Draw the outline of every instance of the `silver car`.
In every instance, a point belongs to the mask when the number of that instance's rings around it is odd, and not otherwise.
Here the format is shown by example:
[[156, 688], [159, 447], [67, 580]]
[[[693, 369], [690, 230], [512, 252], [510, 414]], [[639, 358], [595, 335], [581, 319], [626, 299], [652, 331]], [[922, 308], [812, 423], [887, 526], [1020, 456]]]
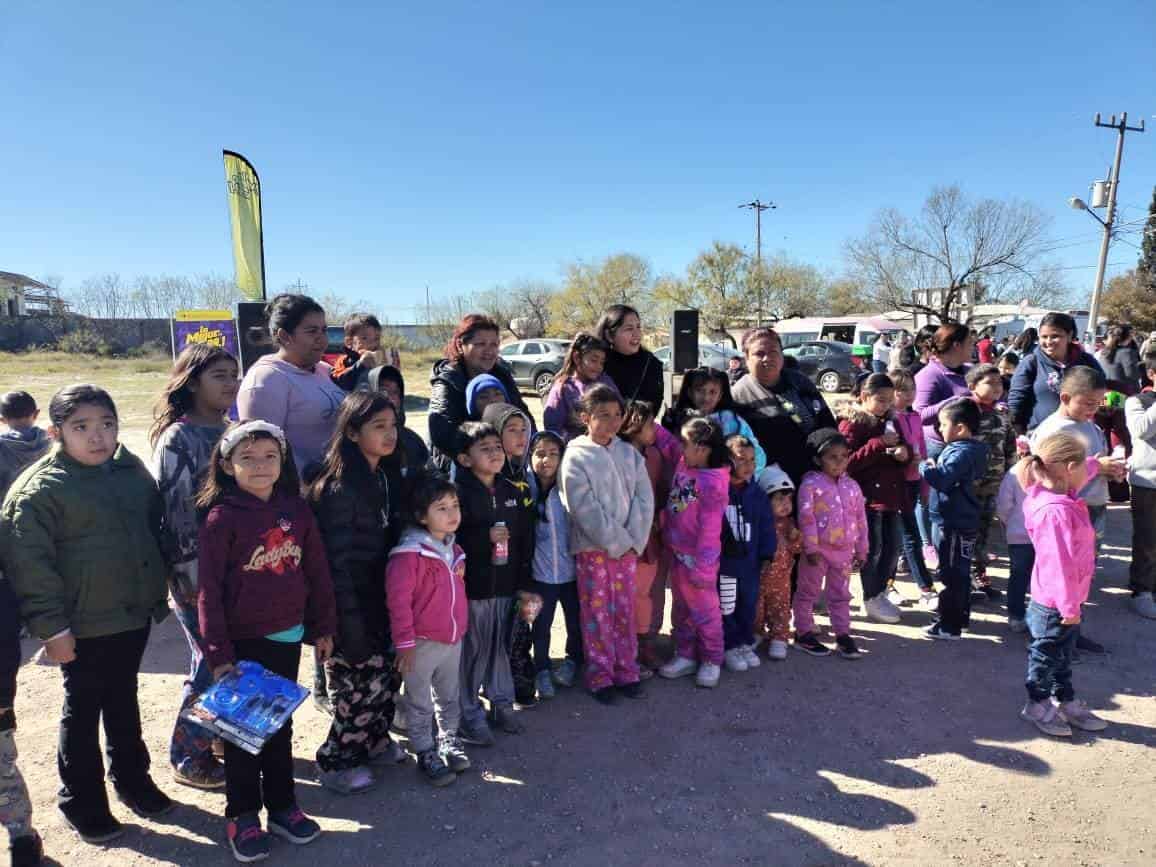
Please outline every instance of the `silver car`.
[[562, 367], [571, 341], [545, 338], [535, 338], [515, 341], [500, 348], [500, 357], [512, 371], [516, 384], [521, 388], [532, 388], [542, 399], [548, 394], [555, 376]]
[[[699, 367], [710, 367], [722, 371], [727, 371], [729, 359], [733, 357], [743, 358], [742, 353], [728, 347], [724, 347], [713, 344], [699, 344]], [[662, 364], [665, 370], [671, 369], [671, 347], [668, 345], [655, 350], [653, 354]]]

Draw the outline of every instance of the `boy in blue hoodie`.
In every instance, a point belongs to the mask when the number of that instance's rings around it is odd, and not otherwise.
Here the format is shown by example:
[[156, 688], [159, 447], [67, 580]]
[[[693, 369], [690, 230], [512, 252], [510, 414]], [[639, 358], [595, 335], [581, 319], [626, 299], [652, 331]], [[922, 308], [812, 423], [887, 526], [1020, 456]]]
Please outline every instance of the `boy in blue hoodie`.
[[509, 397], [502, 382], [491, 374], [480, 374], [470, 379], [466, 387], [465, 392], [467, 416], [469, 420], [481, 421], [485, 410], [488, 406], [498, 403], [508, 403]]
[[741, 433], [725, 440], [731, 459], [729, 498], [722, 530], [722, 552], [719, 569], [719, 596], [723, 614], [724, 660], [728, 671], [745, 671], [761, 664], [755, 650], [754, 624], [758, 604], [762, 566], [774, 558], [777, 544], [775, 522], [768, 497], [753, 480], [757, 463], [754, 443]]
[[931, 488], [929, 507], [940, 565], [940, 581], [945, 585], [938, 599], [938, 620], [926, 631], [929, 638], [945, 640], [960, 640], [962, 629], [968, 625], [970, 612], [971, 562], [980, 522], [981, 507], [976, 487], [987, 471], [987, 446], [973, 438], [981, 425], [978, 405], [969, 398], [957, 398], [946, 403], [938, 412], [938, 427], [946, 445], [936, 461], [929, 460], [920, 465], [920, 474]]

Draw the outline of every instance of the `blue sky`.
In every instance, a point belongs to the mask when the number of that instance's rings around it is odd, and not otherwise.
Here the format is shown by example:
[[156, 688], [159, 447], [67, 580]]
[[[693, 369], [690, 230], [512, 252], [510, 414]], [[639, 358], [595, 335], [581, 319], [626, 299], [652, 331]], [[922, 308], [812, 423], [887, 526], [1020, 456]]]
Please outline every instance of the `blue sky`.
[[[861, 233], [880, 206], [915, 209], [933, 185], [957, 182], [971, 195], [1026, 198], [1053, 216], [1052, 235], [1066, 245], [1055, 254], [1080, 292], [1092, 284], [1099, 227], [1065, 205], [1111, 162], [1114, 133], [1091, 126], [1092, 114], [1124, 111], [1156, 128], [1156, 5], [1149, 0], [932, 3], [925, 2], [561, 3], [103, 3], [6, 0], [0, 8], [1, 106], [6, 122], [0, 141], [0, 270], [61, 275], [67, 288], [96, 273], [185, 274], [232, 271], [220, 151], [223, 146], [249, 155], [263, 178], [267, 277], [274, 290], [295, 280], [373, 302], [394, 321], [408, 320], [427, 283], [435, 298], [523, 278], [557, 279], [563, 263], [627, 250], [650, 258], [657, 272], [676, 272], [715, 238], [753, 246], [753, 218], [735, 206], [756, 196], [779, 203], [764, 219], [764, 250], [779, 250], [835, 273], [842, 269], [842, 242]], [[1123, 220], [1143, 217], [1156, 180], [1156, 129], [1128, 138], [1120, 200]], [[1137, 251], [1120, 243], [1109, 261], [1133, 263]]]

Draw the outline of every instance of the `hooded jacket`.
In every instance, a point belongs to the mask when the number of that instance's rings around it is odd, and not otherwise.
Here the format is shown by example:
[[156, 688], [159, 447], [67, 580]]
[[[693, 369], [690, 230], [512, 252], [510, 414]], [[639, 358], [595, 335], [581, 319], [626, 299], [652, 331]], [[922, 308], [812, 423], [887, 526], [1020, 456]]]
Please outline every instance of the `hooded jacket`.
[[454, 644], [462, 640], [468, 626], [468, 604], [465, 584], [466, 556], [451, 533], [441, 543], [422, 528], [410, 527], [403, 533], [400, 543], [390, 552], [385, 580], [385, 586], [394, 643], [399, 650], [414, 647], [419, 639]]
[[738, 485], [728, 485], [728, 499], [724, 520], [724, 539], [728, 527], [732, 538], [742, 550], [740, 556], [729, 556], [725, 546], [720, 560], [719, 573], [734, 576], [741, 579], [758, 580], [762, 563], [775, 557], [777, 546], [776, 525], [769, 498], [758, 484], [752, 480]]
[[1109, 383], [1109, 388], [1130, 396], [1138, 392], [1146, 379], [1143, 361], [1136, 345], [1133, 341], [1127, 345], [1117, 347], [1114, 358], [1110, 357], [1109, 350], [1103, 349], [1095, 356], [1104, 371]]
[[909, 407], [907, 410], [894, 412], [894, 418], [901, 437], [912, 450], [912, 459], [905, 467], [905, 480], [909, 482], [920, 481], [918, 465], [927, 455], [927, 448], [920, 414]]
[[48, 452], [53, 442], [42, 428], [32, 427], [25, 432], [17, 431], [10, 431], [0, 435], [0, 503], [2, 503], [8, 489], [23, 470]]
[[[469, 378], [461, 363], [442, 359], [434, 364], [431, 377], [431, 390], [428, 417], [432, 461], [439, 473], [448, 474], [453, 465], [458, 427], [469, 418], [466, 403], [466, 389]], [[501, 381], [506, 391], [508, 402], [525, 412], [533, 427], [533, 419], [521, 396], [511, 373], [500, 359], [490, 372]]]
[[406, 414], [404, 406], [405, 382], [402, 373], [394, 366], [384, 365], [375, 368], [369, 372], [366, 383], [368, 390], [375, 392], [380, 391], [382, 380], [393, 381], [397, 384], [403, 396], [403, 406], [397, 408], [399, 431], [399, 441], [405, 454], [408, 467], [416, 470], [426, 467], [430, 460], [429, 450], [424, 440], [414, 431], [406, 426]]
[[722, 546], [722, 527], [729, 499], [729, 466], [714, 468], [691, 468], [682, 460], [673, 475], [670, 494], [662, 514], [662, 533], [664, 542], [673, 552], [693, 558], [696, 573], [712, 572], [717, 576]]
[[468, 418], [478, 418], [478, 408], [476, 403], [479, 392], [488, 389], [499, 389], [503, 394], [502, 403], [509, 403], [509, 395], [503, 382], [492, 374], [479, 374], [468, 381], [466, 388], [466, 407]]
[[865, 500], [857, 482], [846, 473], [837, 480], [822, 472], [815, 470], [805, 473], [798, 492], [798, 527], [802, 536], [802, 551], [807, 554], [819, 554], [831, 563], [848, 564], [853, 558], [866, 559], [868, 552], [868, 537]]
[[976, 401], [980, 411], [980, 425], [974, 436], [988, 447], [987, 469], [977, 488], [978, 495], [985, 498], [997, 495], [1006, 472], [1017, 460], [1015, 441], [1016, 435], [1011, 423], [1010, 414], [1005, 404], [985, 405]]
[[640, 554], [645, 550], [654, 517], [654, 495], [644, 458], [631, 444], [615, 437], [608, 446], [599, 445], [586, 434], [571, 441], [567, 446], [559, 472], [559, 484], [562, 500], [571, 518], [571, 549], [575, 554], [587, 551], [602, 551], [614, 559], [621, 558], [631, 549]]
[[[838, 429], [847, 438], [851, 451], [847, 473], [859, 484], [869, 510], [884, 512], [903, 512], [911, 507], [906, 480], [907, 468], [915, 458], [912, 447], [905, 439], [902, 427], [890, 414], [885, 418], [879, 418], [864, 410], [859, 404], [851, 403], [842, 410]], [[908, 460], [901, 462], [897, 461], [887, 453], [888, 447], [883, 439], [888, 420], [892, 423], [900, 444], [908, 448]]]
[[963, 439], [947, 444], [934, 464], [928, 463], [921, 465], [921, 474], [930, 487], [929, 509], [933, 520], [946, 528], [963, 531], [974, 531], [979, 527], [980, 509], [978, 486], [987, 471], [987, 446], [975, 439]]
[[1128, 481], [1133, 485], [1149, 489], [1156, 488], [1156, 392], [1146, 389], [1138, 395], [1128, 398], [1125, 403], [1125, 414], [1127, 427], [1132, 439], [1132, 454], [1129, 463]]
[[581, 399], [587, 390], [595, 385], [607, 385], [617, 393], [618, 389], [613, 380], [604, 373], [595, 382], [587, 383], [573, 375], [562, 382], [554, 382], [544, 402], [543, 409], [543, 428], [557, 432], [565, 442], [585, 433], [586, 429], [579, 419], [578, 409]]
[[31, 632], [43, 641], [69, 628], [76, 638], [100, 637], [143, 628], [152, 619], [159, 622], [168, 614], [166, 568], [159, 542], [163, 510], [155, 482], [141, 461], [120, 444], [111, 459], [99, 466], [81, 465], [58, 447], [24, 470], [8, 491], [0, 520], [0, 557]]
[[1095, 567], [1095, 535], [1086, 504], [1075, 495], [1057, 493], [1033, 484], [1026, 493], [1023, 506], [1026, 529], [1035, 550], [1035, 561], [1031, 578], [1031, 598], [1033, 602], [1058, 611], [1064, 619], [1079, 616], [1081, 606], [1087, 599]]
[[235, 488], [208, 512], [199, 535], [198, 610], [206, 657], [212, 667], [236, 661], [233, 641], [260, 638], [304, 624], [306, 641], [335, 634], [337, 623], [335, 599], [325, 547], [312, 512], [301, 497], [274, 493], [267, 502]]
[[533, 508], [534, 498], [529, 479], [529, 453], [534, 434], [532, 421], [525, 412], [508, 403], [500, 403], [487, 406], [482, 417], [482, 421], [493, 425], [501, 435], [512, 418], [519, 417], [525, 422], [527, 430], [527, 446], [520, 458], [507, 454], [505, 460], [502, 473], [519, 490], [523, 504], [527, 508]]
[[1013, 424], [1017, 430], [1033, 431], [1043, 420], [1056, 411], [1060, 403], [1059, 391], [1062, 378], [1067, 369], [1073, 366], [1086, 366], [1101, 370], [1099, 363], [1078, 345], [1071, 345], [1065, 364], [1061, 364], [1048, 357], [1038, 345], [1021, 360], [1013, 376], [1008, 400]]
[[[534, 539], [532, 508], [524, 504], [522, 493], [507, 479], [500, 475], [495, 478], [493, 487], [487, 487], [472, 471], [459, 467], [456, 477], [462, 516], [457, 539], [466, 556], [465, 584], [468, 598], [480, 600], [512, 596], [519, 591], [530, 590]], [[509, 532], [507, 564], [493, 565], [493, 544], [490, 539], [490, 530], [497, 522], [504, 522]]]

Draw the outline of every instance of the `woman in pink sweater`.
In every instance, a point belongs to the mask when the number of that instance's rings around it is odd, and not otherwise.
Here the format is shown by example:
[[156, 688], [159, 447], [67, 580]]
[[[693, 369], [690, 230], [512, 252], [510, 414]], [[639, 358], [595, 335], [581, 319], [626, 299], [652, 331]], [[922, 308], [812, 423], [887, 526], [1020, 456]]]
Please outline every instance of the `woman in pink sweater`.
[[1086, 450], [1080, 439], [1065, 433], [1055, 433], [1035, 445], [1033, 454], [1021, 461], [1015, 470], [1026, 493], [1023, 509], [1026, 530], [1036, 553], [1031, 579], [1031, 598], [1026, 618], [1031, 637], [1026, 685], [1029, 698], [1020, 715], [1048, 735], [1071, 737], [1073, 728], [1089, 731], [1102, 731], [1107, 724], [1076, 699], [1072, 683], [1071, 657], [1079, 632], [1082, 604], [1086, 601], [1095, 567], [1095, 534], [1086, 505], [1077, 495], [1088, 475]]

